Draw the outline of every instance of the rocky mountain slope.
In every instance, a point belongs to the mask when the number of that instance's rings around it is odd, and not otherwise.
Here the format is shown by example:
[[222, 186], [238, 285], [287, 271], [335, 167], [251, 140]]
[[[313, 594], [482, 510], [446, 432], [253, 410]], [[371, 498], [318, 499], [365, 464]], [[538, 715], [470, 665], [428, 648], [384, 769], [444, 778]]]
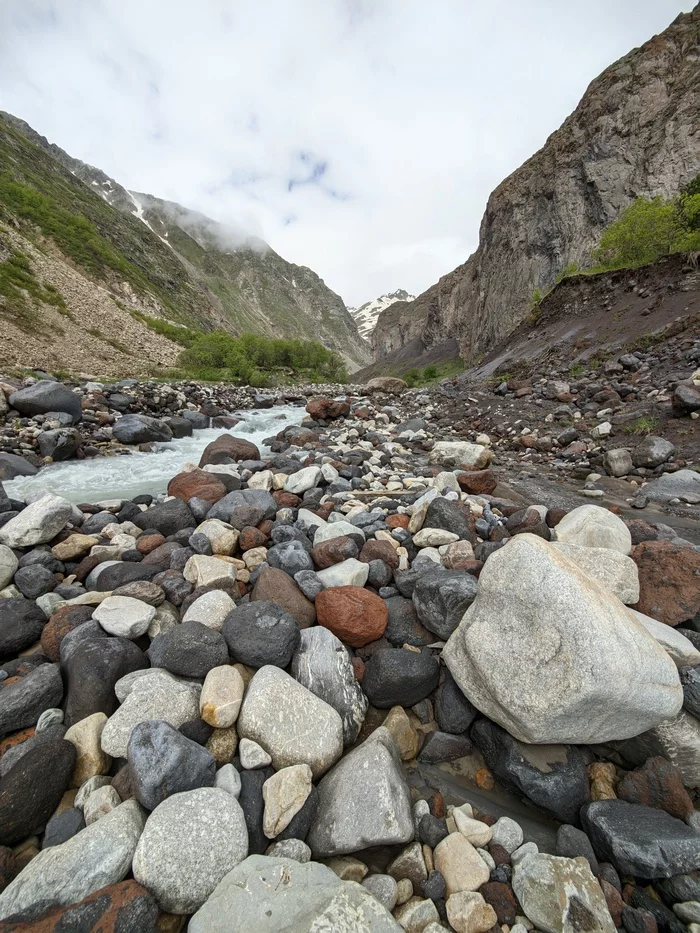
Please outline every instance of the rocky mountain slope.
[[405, 308], [395, 306], [380, 316], [372, 339], [374, 358], [391, 364], [392, 354], [419, 336], [421, 351], [453, 337], [467, 363], [506, 335], [527, 315], [530, 298], [535, 288], [546, 289], [569, 263], [584, 263], [604, 228], [637, 196], [672, 196], [699, 171], [697, 102], [700, 91], [698, 60], [700, 5], [693, 12], [681, 15], [663, 32], [612, 65], [590, 84], [577, 108], [539, 151], [492, 192], [481, 223], [479, 245], [475, 253], [461, 266], [444, 277]]
[[350, 307], [348, 311], [356, 322], [360, 336], [366, 340], [370, 340], [380, 314], [389, 307], [397, 302], [404, 303], [413, 301], [415, 297], [402, 288], [394, 292], [382, 295], [377, 298], [367, 302], [356, 308]]
[[[236, 239], [225, 227], [194, 211], [147, 195], [131, 193], [100, 171], [75, 159], [40, 136], [22, 120], [0, 114], [0, 260], [10, 261], [0, 272], [0, 316], [7, 325], [0, 341], [0, 362], [6, 365], [67, 366], [100, 374], [113, 373], [145, 374], [151, 364], [172, 365], [180, 348], [165, 337], [155, 334], [130, 312], [143, 313], [204, 331], [217, 327], [235, 333], [250, 331], [270, 336], [316, 339], [345, 356], [350, 371], [368, 360], [369, 353], [342, 301], [312, 270], [287, 262], [262, 241]], [[29, 264], [23, 272], [14, 267]]]

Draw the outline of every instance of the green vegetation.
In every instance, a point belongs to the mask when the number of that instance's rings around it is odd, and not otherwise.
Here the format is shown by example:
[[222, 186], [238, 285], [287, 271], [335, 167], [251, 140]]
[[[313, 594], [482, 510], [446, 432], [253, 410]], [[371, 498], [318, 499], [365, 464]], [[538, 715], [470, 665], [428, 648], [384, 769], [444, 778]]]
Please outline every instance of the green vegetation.
[[648, 435], [657, 427], [658, 419], [655, 415], [644, 415], [639, 417], [636, 421], [624, 427], [624, 433], [631, 435]]
[[650, 199], [641, 196], [623, 210], [619, 218], [607, 227], [602, 236], [598, 248], [593, 251], [592, 258], [595, 264], [588, 272], [596, 272], [635, 267], [654, 262], [667, 255], [682, 252], [692, 252], [700, 250], [700, 174], [674, 198], [667, 200], [660, 196]]
[[584, 373], [585, 369], [584, 365], [581, 363], [575, 363], [570, 367], [569, 372], [569, 377], [576, 378], [580, 376]]
[[237, 338], [221, 330], [209, 333], [196, 335], [190, 344], [180, 355], [178, 362], [179, 369], [186, 377], [212, 381], [226, 381], [257, 386], [263, 386], [287, 381], [332, 382], [346, 382], [347, 373], [340, 355], [313, 341], [271, 339], [247, 333]]
[[442, 379], [458, 375], [464, 371], [464, 364], [460, 358], [456, 358], [439, 364], [430, 364], [421, 371], [419, 368], [413, 367], [406, 371], [400, 374], [400, 378], [404, 379], [410, 387], [419, 387], [432, 384]]
[[35, 312], [35, 307], [39, 302], [51, 305], [64, 315], [70, 317], [71, 315], [60, 292], [52, 284], [39, 282], [28, 259], [23, 253], [14, 251], [6, 261], [0, 261], [0, 308], [4, 305], [5, 315], [24, 330], [34, 330], [39, 322]]
[[174, 324], [155, 318], [133, 309], [128, 309], [133, 318], [146, 326], [153, 331], [160, 334], [184, 347], [189, 347], [202, 335], [201, 331], [193, 330], [184, 326]]

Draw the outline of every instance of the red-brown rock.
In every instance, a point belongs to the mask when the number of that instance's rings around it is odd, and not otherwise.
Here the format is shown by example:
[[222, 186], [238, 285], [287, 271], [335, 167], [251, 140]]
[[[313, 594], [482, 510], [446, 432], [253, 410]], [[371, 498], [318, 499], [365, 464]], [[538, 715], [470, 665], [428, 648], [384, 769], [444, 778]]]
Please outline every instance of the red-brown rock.
[[618, 929], [622, 927], [622, 912], [625, 906], [624, 902], [621, 895], [613, 885], [603, 878], [601, 878], [600, 883], [607, 903], [608, 909], [615, 925]]
[[693, 803], [683, 784], [682, 778], [674, 766], [665, 758], [658, 756], [647, 759], [643, 766], [624, 775], [617, 785], [617, 797], [629, 802], [664, 810], [672, 816], [683, 820], [694, 811]]
[[668, 625], [675, 626], [694, 617], [700, 610], [700, 553], [690, 548], [679, 546], [664, 540], [642, 542], [633, 548], [631, 556], [639, 568], [640, 600], [633, 608]]
[[374, 539], [370, 539], [364, 544], [358, 558], [361, 562], [368, 563], [373, 560], [381, 560], [392, 569], [397, 569], [399, 565], [399, 558], [396, 549], [387, 541], [383, 541]]
[[166, 539], [162, 534], [156, 533], [151, 534], [141, 535], [137, 540], [136, 549], [141, 553], [145, 555], [149, 553], [164, 544]]
[[102, 562], [103, 558], [99, 556], [88, 555], [82, 559], [73, 571], [76, 582], [83, 583], [92, 570]]
[[282, 570], [277, 568], [267, 567], [257, 576], [250, 600], [270, 600], [281, 606], [292, 614], [297, 620], [301, 628], [311, 627], [316, 620], [316, 611], [313, 604], [302, 592], [291, 577]]
[[260, 453], [258, 447], [251, 442], [243, 438], [236, 437], [230, 434], [223, 434], [207, 445], [199, 461], [199, 468], [212, 464], [223, 464], [245, 460], [260, 460]]
[[350, 411], [350, 405], [345, 401], [339, 401], [323, 397], [317, 397], [309, 400], [306, 406], [306, 410], [313, 419], [317, 420], [321, 419], [325, 421], [347, 416]]
[[168, 495], [176, 497], [186, 502], [195, 497], [213, 504], [217, 502], [226, 495], [226, 488], [222, 482], [216, 478], [215, 474], [210, 473], [200, 470], [179, 473], [170, 480], [167, 489]]
[[487, 903], [491, 905], [496, 913], [499, 923], [511, 925], [515, 923], [516, 917], [520, 912], [518, 902], [513, 891], [509, 885], [503, 882], [491, 881], [482, 885], [479, 890]]
[[53, 908], [28, 921], [10, 919], [0, 923], [2, 933], [58, 933], [72, 929], [81, 933], [115, 933], [133, 931], [140, 933], [157, 933], [159, 912], [156, 901], [148, 891], [134, 880], [128, 880], [98, 890], [78, 903], [66, 907], [62, 906]]
[[355, 586], [336, 586], [322, 591], [316, 598], [315, 604], [318, 622], [332, 631], [341, 641], [353, 647], [359, 647], [379, 639], [385, 631], [388, 620], [388, 612], [385, 601], [368, 590]]
[[250, 550], [257, 547], [264, 546], [268, 540], [268, 536], [255, 526], [245, 526], [241, 531], [239, 536], [238, 543], [239, 548], [243, 552]]
[[272, 494], [272, 496], [279, 508], [297, 508], [301, 505], [302, 499], [295, 494], [281, 490], [275, 490]]
[[364, 676], [365, 669], [365, 665], [363, 661], [358, 657], [353, 657], [351, 661], [355, 675], [356, 680], [361, 683]]
[[492, 470], [481, 470], [467, 471], [457, 474], [457, 480], [461, 489], [467, 493], [477, 495], [490, 495], [496, 487], [497, 483], [496, 477]]
[[386, 521], [387, 527], [391, 529], [398, 528], [408, 528], [410, 520], [410, 516], [402, 514], [396, 513], [387, 516]]
[[35, 733], [35, 728], [31, 726], [16, 732], [0, 741], [0, 758], [11, 748], [16, 746], [31, 738]]
[[93, 606], [60, 606], [51, 616], [48, 622], [43, 628], [40, 639], [42, 651], [52, 662], [56, 663], [60, 662], [60, 645], [63, 637], [75, 628], [91, 619], [94, 608]]
[[357, 558], [358, 552], [358, 547], [355, 541], [351, 538], [344, 536], [340, 536], [322, 542], [311, 550], [311, 557], [317, 569], [324, 569], [351, 558]]

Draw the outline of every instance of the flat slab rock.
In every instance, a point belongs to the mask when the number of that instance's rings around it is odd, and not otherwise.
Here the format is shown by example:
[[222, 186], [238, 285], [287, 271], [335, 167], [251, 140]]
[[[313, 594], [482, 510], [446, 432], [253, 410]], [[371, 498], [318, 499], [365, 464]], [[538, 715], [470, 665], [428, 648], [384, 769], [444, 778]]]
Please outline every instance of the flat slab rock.
[[188, 927], [189, 933], [231, 933], [231, 917], [236, 917], [236, 928], [263, 933], [307, 933], [312, 930], [340, 933], [356, 933], [361, 930], [373, 933], [402, 933], [402, 928], [376, 898], [360, 885], [354, 882], [341, 880], [330, 868], [315, 862], [300, 863], [289, 859], [251, 855], [224, 877], [207, 901], [191, 919]]

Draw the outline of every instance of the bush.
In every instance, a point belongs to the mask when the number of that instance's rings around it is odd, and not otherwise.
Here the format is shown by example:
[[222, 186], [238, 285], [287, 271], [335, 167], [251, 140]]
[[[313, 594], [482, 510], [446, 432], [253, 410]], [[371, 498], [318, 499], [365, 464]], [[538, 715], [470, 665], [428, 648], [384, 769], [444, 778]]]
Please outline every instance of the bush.
[[428, 381], [436, 379], [438, 375], [438, 369], [436, 365], [431, 364], [425, 367], [423, 371], [423, 380]]
[[195, 335], [186, 349], [180, 355], [178, 362], [184, 372], [202, 379], [225, 380], [262, 387], [269, 384], [271, 380], [291, 376], [314, 382], [346, 382], [347, 376], [341, 356], [317, 342], [311, 341], [272, 339], [248, 333], [235, 337], [223, 331], [216, 331], [209, 333]]

